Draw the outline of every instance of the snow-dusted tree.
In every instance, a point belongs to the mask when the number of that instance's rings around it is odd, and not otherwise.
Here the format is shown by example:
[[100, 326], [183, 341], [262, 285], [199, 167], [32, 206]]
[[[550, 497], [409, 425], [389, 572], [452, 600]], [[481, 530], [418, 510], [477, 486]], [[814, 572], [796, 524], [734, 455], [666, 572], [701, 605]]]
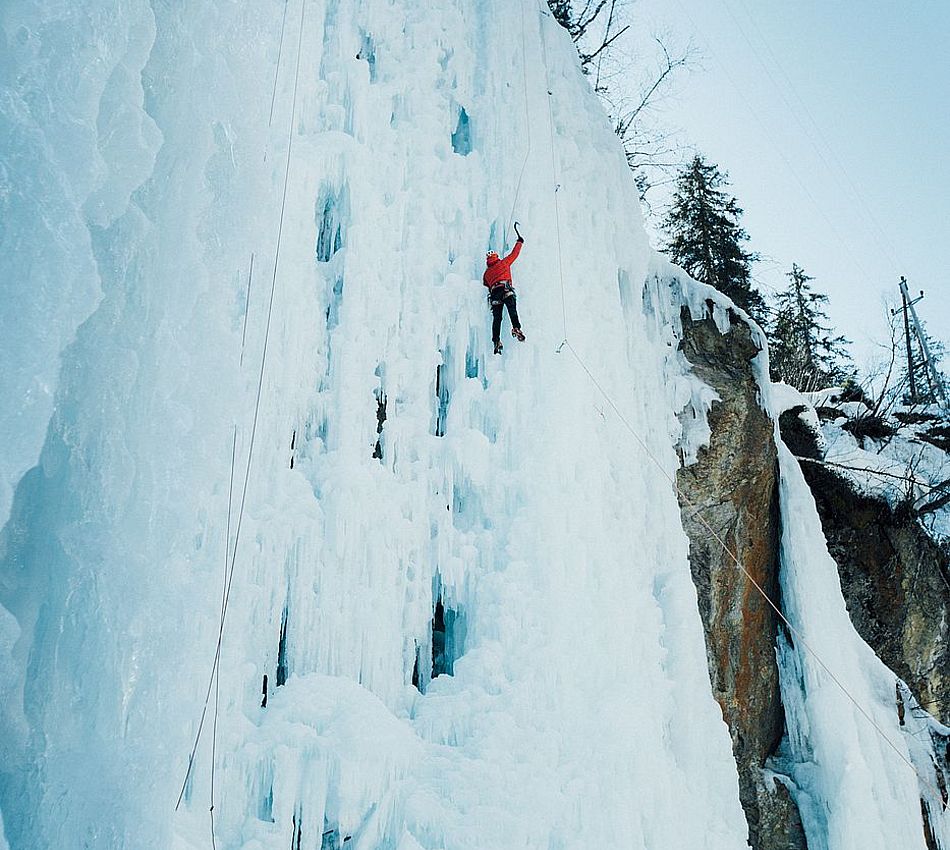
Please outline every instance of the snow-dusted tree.
[[785, 382], [805, 392], [841, 384], [854, 374], [846, 347], [850, 343], [843, 336], [835, 334], [828, 324], [829, 319], [823, 307], [829, 302], [827, 295], [814, 291], [809, 282], [813, 280], [799, 265], [793, 264], [791, 272], [787, 273], [790, 285], [776, 296], [776, 309], [769, 327], [771, 370], [773, 380]]
[[728, 176], [712, 163], [707, 163], [702, 156], [696, 155], [690, 164], [679, 173], [672, 207], [663, 224], [668, 237], [665, 249], [672, 259], [695, 278], [720, 290], [762, 324], [766, 315], [765, 303], [760, 293], [751, 285], [751, 265], [758, 257], [744, 248], [749, 236], [738, 222], [743, 212], [735, 199], [722, 189], [728, 185]]

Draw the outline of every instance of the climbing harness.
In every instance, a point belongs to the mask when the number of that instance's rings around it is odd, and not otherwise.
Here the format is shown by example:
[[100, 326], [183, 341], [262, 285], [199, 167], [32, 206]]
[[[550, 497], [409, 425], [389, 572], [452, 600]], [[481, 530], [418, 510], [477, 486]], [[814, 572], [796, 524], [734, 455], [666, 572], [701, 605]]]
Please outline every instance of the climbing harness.
[[914, 765], [860, 703], [785, 615], [765, 590], [746, 568], [722, 537], [703, 516], [699, 509], [679, 487], [675, 478], [658, 459], [631, 424], [570, 341], [568, 333], [565, 288], [563, 273], [561, 235], [559, 225], [559, 188], [553, 110], [543, 20], [540, 35], [547, 94], [551, 149], [552, 174], [558, 271], [561, 291], [563, 338], [556, 350], [556, 354], [567, 349], [603, 398], [652, 463], [671, 484], [676, 494], [692, 512], [694, 516], [748, 580], [789, 631], [814, 659], [845, 696], [891, 749], [913, 772], [921, 784], [936, 792], [937, 799], [944, 798], [935, 782], [922, 776]]

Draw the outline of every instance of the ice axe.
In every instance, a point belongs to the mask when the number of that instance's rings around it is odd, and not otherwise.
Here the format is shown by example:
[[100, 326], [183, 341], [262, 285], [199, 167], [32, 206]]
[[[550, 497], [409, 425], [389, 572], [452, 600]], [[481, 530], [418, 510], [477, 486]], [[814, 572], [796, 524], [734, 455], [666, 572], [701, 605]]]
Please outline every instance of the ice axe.
[[519, 222], [515, 221], [513, 226], [519, 241], [525, 241], [519, 229]]

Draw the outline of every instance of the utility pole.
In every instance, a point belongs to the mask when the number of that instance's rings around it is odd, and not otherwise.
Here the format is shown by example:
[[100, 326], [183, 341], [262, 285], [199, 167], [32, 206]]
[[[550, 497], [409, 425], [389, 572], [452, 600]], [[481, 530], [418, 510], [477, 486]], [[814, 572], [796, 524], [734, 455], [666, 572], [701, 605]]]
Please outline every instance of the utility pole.
[[918, 399], [916, 384], [916, 371], [912, 351], [909, 319], [910, 301], [907, 286], [906, 279], [902, 276], [900, 280], [900, 288], [902, 300], [902, 310], [905, 332], [905, 341], [907, 361], [907, 366], [910, 388], [910, 400], [911, 404], [916, 404]]
[[913, 405], [919, 402], [916, 379], [916, 372], [911, 341], [911, 323], [919, 345], [932, 397], [944, 406], [948, 407], [948, 401], [941, 377], [933, 360], [928, 342], [914, 307], [924, 296], [924, 292], [920, 290], [920, 295], [914, 299], [910, 299], [906, 278], [901, 276], [900, 283], [905, 332], [910, 388], [910, 400]]

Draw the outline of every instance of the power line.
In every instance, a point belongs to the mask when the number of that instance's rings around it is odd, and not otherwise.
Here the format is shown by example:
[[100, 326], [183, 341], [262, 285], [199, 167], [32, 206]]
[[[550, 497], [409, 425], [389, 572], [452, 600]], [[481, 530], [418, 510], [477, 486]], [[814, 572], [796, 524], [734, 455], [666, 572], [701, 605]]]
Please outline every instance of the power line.
[[720, 0], [758, 63], [762, 67], [777, 93], [830, 174], [834, 170], [826, 158], [815, 136], [829, 153], [853, 196], [861, 207], [868, 221], [876, 232], [875, 241], [880, 240], [880, 244], [893, 262], [896, 270], [902, 268], [886, 231], [880, 224], [855, 181], [828, 140], [805, 101], [801, 96], [791, 78], [778, 58], [742, 0], [740, 1], [747, 18], [765, 49], [787, 84], [814, 130], [814, 135], [800, 118], [797, 112], [786, 96], [782, 87], [777, 81], [733, 11], [728, 0]]
[[[803, 194], [826, 223], [839, 242], [844, 246], [856, 268], [869, 280], [876, 278], [865, 267], [860, 257], [860, 252], [854, 250], [850, 243], [839, 230], [837, 226], [814, 196], [784, 151], [781, 145], [757, 110], [746, 96], [726, 64], [707, 41], [707, 46], [710, 53], [718, 64], [727, 80], [771, 144], [774, 151], [782, 161], [789, 173], [798, 184]], [[697, 33], [703, 32], [682, 1], [675, 1], [685, 16], [692, 24]]]

